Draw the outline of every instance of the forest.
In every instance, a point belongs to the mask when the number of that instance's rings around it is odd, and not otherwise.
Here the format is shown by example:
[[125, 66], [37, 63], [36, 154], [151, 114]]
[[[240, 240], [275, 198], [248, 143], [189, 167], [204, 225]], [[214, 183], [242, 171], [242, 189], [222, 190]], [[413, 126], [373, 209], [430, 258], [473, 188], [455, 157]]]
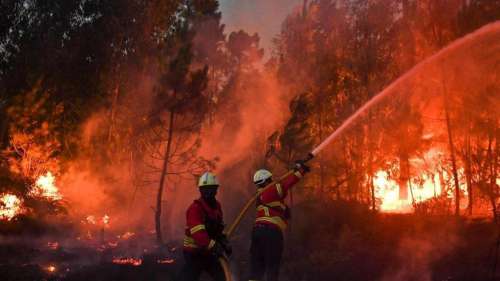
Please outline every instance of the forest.
[[[198, 197], [197, 178], [206, 171], [214, 171], [221, 183], [218, 196], [228, 226], [256, 191], [252, 178], [254, 171], [264, 167], [278, 176], [292, 168], [295, 160], [304, 158], [333, 133], [339, 134], [310, 161], [311, 172], [290, 192], [287, 202], [292, 214], [286, 232], [280, 279], [293, 281], [322, 280], [428, 281], [433, 280], [500, 280], [499, 259], [500, 235], [500, 0], [304, 0], [285, 17], [269, 51], [264, 49], [259, 34], [243, 30], [227, 32], [218, 0], [66, 0], [62, 1], [4, 0], [0, 2], [0, 254], [0, 280], [175, 280], [182, 264], [182, 248], [187, 206]], [[234, 251], [229, 263], [234, 280], [248, 280], [249, 247], [254, 213], [246, 215], [231, 241]]]

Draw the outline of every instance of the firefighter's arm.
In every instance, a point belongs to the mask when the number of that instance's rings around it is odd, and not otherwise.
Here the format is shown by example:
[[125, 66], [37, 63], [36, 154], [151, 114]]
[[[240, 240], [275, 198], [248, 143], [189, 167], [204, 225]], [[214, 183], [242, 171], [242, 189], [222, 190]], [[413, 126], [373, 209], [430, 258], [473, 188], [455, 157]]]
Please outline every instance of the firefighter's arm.
[[201, 248], [204, 248], [209, 250], [214, 247], [215, 241], [209, 237], [204, 224], [202, 210], [196, 205], [188, 210], [187, 215], [187, 224], [192, 237], [197, 245]]
[[282, 180], [274, 185], [275, 186], [266, 190], [261, 194], [260, 198], [261, 202], [266, 203], [280, 200], [286, 197], [288, 193], [289, 189], [291, 189], [304, 175], [307, 172], [301, 169], [296, 169], [292, 173]]

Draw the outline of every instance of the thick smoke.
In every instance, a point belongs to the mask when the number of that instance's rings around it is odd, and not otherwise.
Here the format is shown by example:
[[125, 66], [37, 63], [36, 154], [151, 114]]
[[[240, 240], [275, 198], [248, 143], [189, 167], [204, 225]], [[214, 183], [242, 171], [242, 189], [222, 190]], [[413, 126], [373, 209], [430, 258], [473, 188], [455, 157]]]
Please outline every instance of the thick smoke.
[[415, 235], [410, 235], [401, 239], [396, 247], [397, 259], [386, 271], [380, 281], [405, 281], [409, 280], [416, 281], [427, 281], [436, 280], [433, 277], [433, 266], [444, 257], [449, 254], [460, 245], [460, 239], [455, 230], [442, 228], [438, 230], [432, 229], [430, 233]]
[[[226, 217], [226, 222], [229, 223], [235, 212], [239, 211], [245, 201], [254, 191], [251, 182], [252, 175], [257, 165], [261, 164], [266, 149], [265, 144], [268, 136], [281, 127], [289, 115], [288, 106], [289, 99], [284, 89], [271, 74], [260, 74], [253, 76], [244, 76], [239, 79], [229, 95], [229, 100], [225, 102], [228, 106], [220, 110], [216, 115], [212, 124], [208, 124], [203, 128], [201, 136], [203, 141], [200, 154], [209, 159], [219, 158], [215, 172], [218, 176], [221, 183], [219, 198], [222, 202]], [[194, 180], [190, 185], [173, 190], [169, 190], [172, 194], [167, 193], [167, 197], [173, 198], [169, 214], [172, 222], [178, 225], [183, 223], [185, 207], [198, 196]]]
[[[148, 231], [154, 229], [153, 214], [159, 178], [159, 172], [150, 177], [135, 169], [144, 169], [144, 159], [151, 155], [144, 155], [133, 157], [112, 148], [112, 143], [96, 143], [106, 137], [110, 130], [135, 130], [130, 134], [140, 132], [142, 119], [151, 111], [155, 85], [154, 76], [131, 72], [130, 80], [136, 81], [133, 86], [120, 89], [118, 104], [114, 112], [109, 108], [100, 110], [93, 114], [81, 128], [81, 148], [84, 153], [66, 167], [65, 172], [57, 181], [68, 204], [70, 213], [78, 219], [91, 215], [98, 217], [108, 214], [111, 218], [111, 227], [124, 230], [139, 227]], [[239, 75], [232, 80], [233, 85], [229, 89], [212, 119], [205, 122], [200, 135], [202, 143], [198, 155], [207, 159], [218, 159], [215, 170], [221, 182], [219, 198], [223, 203], [227, 223], [231, 221], [232, 214], [238, 211], [253, 191], [248, 189], [255, 167], [263, 162], [267, 137], [280, 128], [289, 116], [287, 92], [272, 74], [265, 70], [255, 70]], [[185, 217], [185, 210], [192, 200], [198, 197], [195, 177], [187, 176], [168, 176], [165, 186], [163, 210], [162, 210], [164, 233], [167, 240], [178, 238], [182, 235]], [[97, 155], [92, 149], [100, 149], [104, 153], [109, 153], [110, 162], [103, 165], [101, 159], [88, 158], [88, 154]], [[117, 128], [110, 128], [110, 119], [112, 115], [115, 120]], [[162, 161], [156, 160], [152, 162], [159, 170]]]

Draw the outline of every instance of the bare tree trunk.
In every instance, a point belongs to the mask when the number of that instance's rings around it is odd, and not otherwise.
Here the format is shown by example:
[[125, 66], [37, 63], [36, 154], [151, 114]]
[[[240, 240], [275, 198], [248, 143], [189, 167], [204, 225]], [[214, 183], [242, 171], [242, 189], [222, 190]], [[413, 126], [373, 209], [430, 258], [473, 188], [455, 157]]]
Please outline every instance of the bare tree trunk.
[[467, 184], [468, 198], [468, 214], [471, 216], [473, 212], [473, 198], [472, 181], [471, 160], [471, 155], [470, 136], [470, 132], [468, 131], [467, 133], [465, 147], [466, 150], [465, 155], [465, 172]]
[[405, 152], [401, 152], [399, 156], [399, 162], [400, 174], [398, 182], [399, 188], [399, 199], [402, 200], [407, 200], [408, 198], [408, 188], [407, 184], [409, 180], [409, 158], [407, 153]]
[[167, 140], [166, 145], [166, 151], [164, 157], [163, 165], [161, 173], [160, 179], [157, 196], [155, 214], [155, 224], [157, 243], [161, 246], [163, 243], [161, 224], [161, 214], [164, 185], [166, 179], [168, 164], [170, 156], [171, 147], [172, 141], [174, 120], [175, 114], [173, 109], [171, 108], [169, 118], [169, 128]]
[[372, 139], [371, 135], [372, 127], [372, 114], [371, 109], [368, 113], [368, 130], [367, 134], [368, 140], [369, 157], [368, 162], [368, 177], [370, 182], [369, 183], [371, 198], [371, 205], [372, 211], [376, 211], [375, 205], [376, 207], [375, 189], [373, 181], [373, 173], [374, 175], [373, 166], [373, 144], [371, 140]]
[[[325, 172], [324, 155], [320, 153], [318, 161], [320, 168], [320, 188], [321, 194], [325, 194]], [[323, 141], [324, 137], [323, 136], [323, 107], [321, 102], [319, 103], [318, 118], [318, 127], [319, 142]]]
[[375, 193], [375, 189], [373, 181], [373, 177], [371, 174], [369, 177], [370, 182], [371, 198], [371, 205], [372, 211], [376, 212], [376, 202]]
[[497, 223], [498, 221], [498, 217], [496, 201], [498, 196], [498, 187], [496, 183], [497, 178], [496, 173], [498, 160], [497, 162], [496, 155], [498, 152], [498, 139], [496, 140], [495, 147], [495, 153], [493, 153], [492, 142], [493, 144], [493, 136], [489, 135], [489, 141], [487, 153], [487, 161], [486, 168], [490, 170], [489, 177], [489, 183], [487, 178], [486, 181], [488, 186], [489, 184], [490, 203], [491, 201], [494, 222]]
[[8, 121], [7, 114], [5, 114], [4, 110], [5, 110], [2, 106], [2, 104], [0, 104], [0, 149], [2, 149], [6, 147], [8, 142]]
[[412, 203], [413, 206], [416, 210], [416, 201], [414, 196], [413, 189], [411, 182], [410, 173], [410, 164], [407, 158], [406, 164], [405, 167], [406, 165], [407, 176], [408, 174], [407, 180], [405, 183], [405, 185], [407, 185], [411, 195]]
[[434, 193], [434, 197], [437, 197], [436, 182], [435, 178], [435, 174], [433, 172], [432, 175], [433, 187], [434, 191], [433, 189]]
[[455, 152], [452, 133], [451, 124], [449, 113], [448, 103], [447, 96], [447, 91], [444, 79], [444, 77], [442, 78], [443, 96], [443, 100], [447, 129], [449, 146], [452, 165], [452, 171], [454, 179], [455, 189], [455, 215], [458, 216], [460, 215], [460, 188], [458, 178], [458, 174], [456, 164]]

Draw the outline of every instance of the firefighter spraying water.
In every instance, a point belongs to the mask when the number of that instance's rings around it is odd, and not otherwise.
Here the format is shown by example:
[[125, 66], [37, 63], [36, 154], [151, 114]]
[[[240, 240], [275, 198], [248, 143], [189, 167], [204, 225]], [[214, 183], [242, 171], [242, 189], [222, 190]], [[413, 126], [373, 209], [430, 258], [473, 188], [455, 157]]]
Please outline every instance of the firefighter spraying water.
[[263, 169], [257, 171], [254, 176], [253, 181], [257, 188], [257, 190], [264, 189], [256, 201], [257, 215], [252, 233], [251, 246], [250, 252], [251, 256], [250, 261], [250, 280], [262, 280], [265, 274], [269, 281], [278, 281], [282, 253], [284, 248], [283, 237], [283, 232], [287, 226], [287, 222], [290, 218], [290, 210], [285, 201], [289, 191], [310, 169], [305, 163], [305, 161], [297, 161], [292, 173], [278, 182], [272, 185], [272, 173], [267, 170]]
[[[257, 217], [254, 230], [252, 234], [252, 267], [251, 280], [260, 280], [265, 272], [262, 268], [267, 268], [267, 280], [277, 280], [278, 276], [277, 272], [282, 249], [282, 238], [278, 232], [267, 230], [267, 226], [282, 230], [286, 225], [286, 208], [282, 201], [286, 196], [286, 191], [297, 182], [300, 177], [310, 170], [305, 164], [312, 159], [337, 138], [370, 108], [376, 105], [389, 95], [427, 65], [440, 59], [446, 54], [472, 41], [478, 37], [485, 36], [499, 29], [500, 23], [497, 21], [481, 28], [476, 31], [453, 42], [433, 55], [418, 64], [397, 79], [366, 103], [347, 119], [321, 143], [313, 149], [305, 159], [296, 161], [296, 168], [291, 170], [277, 180], [272, 182], [272, 175], [269, 171], [263, 170], [257, 171], [254, 177], [254, 182], [258, 187], [256, 194], [252, 197], [242, 209], [235, 220], [224, 233], [228, 239], [234, 232], [249, 208], [257, 202]], [[225, 270], [229, 269], [226, 258], [219, 258], [220, 263]], [[226, 280], [231, 280], [230, 272], [226, 271]]]

